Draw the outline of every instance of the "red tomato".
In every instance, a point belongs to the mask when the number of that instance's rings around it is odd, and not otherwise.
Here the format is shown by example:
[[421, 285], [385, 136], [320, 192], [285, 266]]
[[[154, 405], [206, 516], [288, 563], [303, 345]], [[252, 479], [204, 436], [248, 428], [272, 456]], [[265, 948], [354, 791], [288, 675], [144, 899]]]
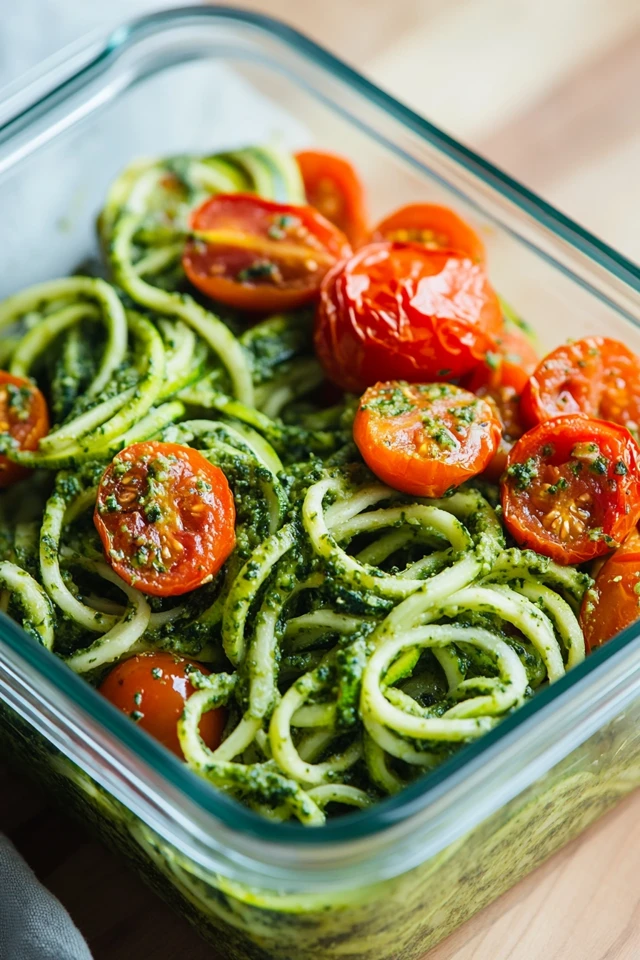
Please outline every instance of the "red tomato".
[[544, 422], [524, 434], [515, 444], [509, 456], [506, 473], [502, 482], [502, 500], [504, 523], [519, 545], [533, 549], [563, 564], [580, 563], [602, 555], [621, 543], [636, 523], [640, 514], [640, 476], [638, 468], [639, 449], [629, 432], [619, 425], [578, 415], [569, 415]]
[[603, 644], [640, 617], [640, 535], [635, 527], [622, 544], [606, 561], [597, 575], [594, 586], [585, 594], [580, 615], [580, 621], [584, 634], [588, 652]]
[[476, 392], [479, 397], [483, 397], [492, 407], [501, 425], [502, 433], [497, 451], [484, 473], [487, 479], [495, 483], [499, 481], [507, 466], [508, 457], [515, 441], [520, 438], [525, 431], [521, 421], [519, 405], [520, 398], [512, 386], [502, 386], [495, 388], [481, 388]]
[[345, 234], [355, 248], [365, 241], [368, 230], [364, 187], [353, 166], [346, 160], [333, 154], [319, 151], [305, 151], [295, 154], [303, 180], [308, 203], [316, 209], [328, 220], [335, 225]]
[[[189, 679], [189, 669], [193, 668], [208, 676], [210, 671], [199, 664], [166, 652], [153, 652], [133, 656], [114, 667], [100, 685], [99, 690], [113, 705], [127, 714], [145, 730], [180, 758], [183, 754], [178, 737], [177, 726], [187, 698], [195, 691]], [[210, 749], [215, 750], [220, 744], [227, 713], [222, 707], [203, 714], [199, 729], [202, 739]]]
[[[47, 405], [44, 397], [38, 388], [28, 380], [0, 370], [0, 435], [8, 433], [20, 450], [36, 450], [40, 439], [49, 431], [49, 419]], [[0, 455], [0, 488], [7, 487], [30, 474], [29, 470], [13, 462], [6, 455]]]
[[274, 311], [292, 309], [316, 297], [324, 274], [341, 258], [350, 255], [351, 249], [345, 236], [312, 207], [280, 204], [253, 195], [235, 194], [217, 194], [206, 201], [191, 215], [193, 237], [187, 241], [182, 264], [191, 283], [208, 296], [238, 308], [253, 311]]
[[523, 392], [522, 401], [523, 416], [530, 425], [566, 413], [580, 413], [613, 421], [636, 431], [640, 426], [640, 359], [623, 344], [615, 340], [599, 337], [589, 337], [558, 347], [544, 358], [530, 378]]
[[464, 386], [485, 399], [494, 406], [502, 425], [502, 434], [497, 452], [485, 473], [487, 479], [497, 482], [506, 468], [508, 455], [515, 441], [525, 432], [520, 411], [520, 394], [538, 361], [533, 345], [522, 331], [510, 323], [505, 323], [505, 328], [495, 337], [498, 353], [491, 356], [491, 363], [483, 363], [465, 380]]
[[119, 453], [105, 472], [99, 484], [94, 522], [102, 541], [107, 560], [121, 578], [144, 593], [159, 596], [180, 595], [210, 581], [227, 559], [235, 544], [235, 509], [233, 497], [224, 473], [196, 450], [178, 444], [147, 441], [134, 444]]
[[500, 437], [500, 423], [487, 403], [465, 390], [449, 384], [414, 384], [392, 381], [370, 387], [361, 399], [354, 423], [354, 439], [366, 463], [375, 474], [387, 484], [403, 492], [424, 497], [441, 497], [445, 492], [484, 470], [494, 454]]
[[444, 206], [424, 203], [403, 206], [382, 220], [373, 231], [371, 237], [371, 242], [384, 241], [415, 242], [426, 245], [428, 249], [455, 251], [458, 257], [466, 257], [477, 263], [485, 263], [486, 254], [483, 242], [473, 229], [452, 210]]
[[465, 385], [474, 392], [484, 387], [490, 390], [502, 387], [511, 388], [515, 394], [520, 395], [539, 362], [537, 354], [529, 338], [520, 329], [506, 323], [504, 328], [495, 337], [497, 352], [488, 358], [488, 362], [479, 365], [471, 375]]
[[316, 317], [314, 339], [316, 352], [329, 378], [346, 390], [357, 393], [376, 382], [397, 379], [413, 382], [455, 379], [473, 370], [489, 350], [495, 350], [494, 337], [503, 327], [500, 305], [482, 266], [441, 251], [431, 251], [415, 243], [385, 243], [369, 244], [332, 269], [323, 281]]

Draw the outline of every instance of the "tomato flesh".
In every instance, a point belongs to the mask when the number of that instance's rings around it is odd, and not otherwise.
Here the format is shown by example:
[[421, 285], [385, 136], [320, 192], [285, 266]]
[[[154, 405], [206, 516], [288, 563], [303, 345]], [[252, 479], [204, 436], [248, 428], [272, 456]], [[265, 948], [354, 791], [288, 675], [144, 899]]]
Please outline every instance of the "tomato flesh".
[[[99, 690], [112, 704], [132, 718], [137, 724], [179, 757], [184, 758], [177, 732], [177, 725], [183, 710], [185, 702], [195, 689], [189, 679], [189, 671], [195, 669], [208, 676], [210, 671], [198, 663], [179, 657], [167, 652], [153, 652], [133, 656], [114, 667], [100, 685]], [[200, 723], [199, 731], [204, 743], [214, 751], [220, 744], [226, 719], [226, 712], [223, 707], [204, 713]]]
[[318, 151], [303, 151], [295, 155], [303, 179], [307, 202], [344, 233], [354, 248], [365, 242], [368, 230], [364, 187], [354, 167], [345, 159], [334, 154]]
[[495, 350], [494, 336], [503, 328], [499, 302], [481, 265], [415, 244], [382, 242], [365, 246], [330, 271], [323, 281], [316, 316], [314, 338], [316, 353], [329, 378], [344, 390], [359, 393], [372, 384], [392, 379], [422, 382], [455, 379], [474, 370], [489, 350]]
[[621, 545], [606, 561], [598, 573], [593, 587], [585, 594], [580, 615], [580, 621], [584, 634], [588, 652], [606, 642], [640, 617], [640, 534], [635, 527]]
[[466, 257], [477, 263], [485, 263], [486, 253], [483, 242], [474, 230], [452, 210], [447, 207], [435, 204], [419, 203], [403, 206], [382, 220], [374, 229], [371, 236], [372, 242], [385, 241], [413, 242], [424, 244], [428, 249], [454, 251], [458, 257]]
[[[31, 381], [0, 370], [0, 435], [8, 434], [16, 447], [21, 450], [36, 450], [40, 439], [49, 431], [49, 417], [46, 401], [42, 393]], [[13, 462], [5, 455], [0, 455], [0, 488], [5, 488], [28, 476], [30, 471], [22, 466]]]
[[469, 392], [451, 384], [409, 384], [405, 382], [392, 381], [377, 384], [366, 391], [361, 399], [354, 423], [354, 439], [366, 463], [375, 474], [387, 484], [403, 492], [425, 497], [441, 497], [445, 492], [484, 470], [494, 455], [500, 436], [500, 424], [489, 405]]
[[226, 478], [218, 467], [210, 463], [196, 450], [177, 444], [148, 441], [134, 444], [119, 453], [105, 472], [99, 485], [94, 522], [102, 541], [107, 560], [122, 579], [144, 593], [160, 596], [181, 595], [211, 580], [229, 556], [235, 544], [235, 504]]
[[510, 322], [505, 322], [505, 328], [495, 337], [497, 353], [491, 356], [491, 362], [480, 364], [464, 382], [464, 386], [486, 400], [494, 407], [502, 426], [502, 435], [495, 456], [485, 472], [486, 478], [497, 483], [506, 468], [508, 455], [514, 443], [525, 431], [520, 410], [520, 394], [537, 362], [537, 356], [531, 341], [523, 332]]
[[640, 359], [621, 342], [601, 337], [588, 337], [559, 347], [546, 356], [532, 374], [523, 392], [522, 403], [523, 416], [530, 425], [566, 413], [581, 413], [619, 423], [634, 431], [640, 429]]
[[191, 223], [193, 235], [187, 242], [183, 256], [183, 266], [190, 282], [206, 295], [237, 308], [255, 311], [291, 309], [316, 298], [323, 276], [338, 260], [350, 254], [351, 249], [345, 236], [312, 207], [280, 204], [247, 194], [218, 194], [208, 199], [192, 214]]
[[492, 482], [498, 483], [507, 466], [508, 457], [515, 441], [519, 439], [525, 431], [520, 414], [520, 399], [513, 387], [509, 386], [500, 386], [491, 389], [484, 387], [477, 390], [476, 395], [485, 399], [491, 406], [501, 425], [502, 431], [498, 447], [494, 456], [484, 472], [484, 476]]
[[580, 563], [605, 554], [622, 541], [634, 526], [640, 514], [640, 476], [638, 470], [639, 449], [627, 430], [619, 425], [578, 415], [569, 415], [544, 422], [524, 434], [511, 449], [502, 483], [502, 505], [505, 525], [520, 546], [530, 548], [563, 564]]

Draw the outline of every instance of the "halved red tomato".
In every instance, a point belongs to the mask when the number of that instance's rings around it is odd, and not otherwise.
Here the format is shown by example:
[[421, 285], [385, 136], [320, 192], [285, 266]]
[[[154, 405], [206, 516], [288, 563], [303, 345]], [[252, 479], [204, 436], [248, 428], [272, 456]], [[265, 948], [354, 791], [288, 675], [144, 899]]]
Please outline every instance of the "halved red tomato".
[[[9, 436], [19, 450], [36, 450], [40, 439], [49, 431], [49, 417], [46, 401], [42, 393], [31, 381], [0, 370], [0, 435], [4, 434]], [[0, 455], [0, 488], [5, 488], [29, 475], [30, 471], [22, 466], [13, 462], [5, 455]]]
[[103, 543], [106, 559], [121, 578], [144, 593], [159, 596], [180, 595], [210, 581], [227, 559], [235, 544], [235, 508], [233, 496], [223, 472], [198, 451], [179, 444], [146, 441], [131, 445], [118, 453], [104, 474], [99, 484], [94, 522]]
[[490, 390], [506, 387], [511, 388], [515, 394], [520, 395], [539, 362], [537, 354], [530, 339], [520, 330], [506, 322], [504, 328], [495, 335], [496, 353], [492, 353], [484, 363], [480, 364], [464, 384], [474, 392], [482, 388]]
[[301, 172], [308, 203], [344, 233], [354, 248], [365, 241], [368, 230], [364, 187], [354, 167], [346, 160], [334, 154], [320, 151], [303, 151], [295, 155]]
[[485, 263], [486, 253], [483, 242], [474, 230], [450, 208], [436, 204], [418, 203], [404, 206], [387, 216], [376, 226], [371, 235], [371, 242], [386, 241], [413, 242], [424, 244], [428, 249], [453, 251], [460, 257], [467, 257], [477, 263]]
[[367, 245], [332, 269], [323, 281], [316, 317], [314, 339], [316, 352], [329, 378], [345, 390], [360, 393], [375, 382], [400, 379], [416, 383], [458, 379], [478, 366], [488, 351], [495, 351], [495, 337], [502, 328], [502, 316], [499, 302], [482, 266], [442, 251], [432, 251], [418, 244], [384, 242]]
[[606, 642], [626, 627], [640, 618], [640, 534], [635, 527], [621, 545], [606, 561], [598, 573], [593, 587], [585, 593], [580, 615], [580, 622], [584, 633], [587, 650], [590, 651]]
[[522, 402], [523, 417], [530, 425], [566, 413], [582, 413], [586, 415], [614, 421], [636, 431], [640, 426], [640, 359], [621, 342], [601, 337], [589, 337], [559, 346], [544, 358], [531, 376], [523, 391]]
[[312, 207], [280, 204], [247, 194], [217, 194], [206, 201], [191, 215], [192, 236], [187, 242], [183, 256], [183, 266], [188, 279], [204, 294], [229, 305], [251, 311], [274, 311], [291, 309], [316, 298], [323, 276], [338, 260], [351, 254], [351, 249], [345, 235]]
[[476, 395], [483, 398], [491, 405], [501, 425], [502, 431], [498, 447], [494, 456], [484, 472], [485, 478], [496, 484], [500, 479], [507, 466], [508, 457], [514, 443], [522, 436], [525, 431], [520, 414], [520, 399], [514, 388], [510, 386], [501, 386], [494, 388], [482, 387], [476, 391]]
[[640, 515], [640, 474], [638, 469], [640, 450], [629, 432], [619, 425], [578, 415], [570, 415], [543, 422], [523, 435], [511, 449], [502, 483], [502, 505], [505, 525], [520, 546], [533, 549], [563, 564], [580, 563], [605, 554], [620, 544], [635, 525]]
[[459, 387], [446, 383], [420, 384], [392, 381], [371, 386], [363, 395], [354, 421], [354, 439], [366, 463], [375, 474], [387, 484], [403, 492], [424, 497], [441, 497], [445, 492], [484, 470], [496, 451], [500, 435], [500, 424], [488, 403]]
[[[189, 678], [189, 670], [196, 669], [207, 676], [211, 672], [202, 665], [167, 652], [151, 652], [133, 656], [114, 667], [100, 685], [99, 690], [111, 703], [130, 717], [143, 729], [162, 743], [178, 757], [184, 758], [178, 737], [177, 726], [186, 700], [195, 690]], [[227, 712], [222, 708], [209, 711], [202, 716], [199, 729], [200, 735], [210, 749], [214, 750], [220, 745]]]
[[464, 386], [486, 400], [494, 406], [502, 425], [502, 435], [495, 455], [485, 472], [486, 478], [496, 483], [506, 468], [507, 458], [513, 444], [525, 431], [520, 410], [520, 394], [537, 362], [537, 356], [530, 339], [519, 329], [506, 320], [505, 327], [495, 338], [498, 353], [490, 355], [489, 360], [480, 364], [464, 382]]

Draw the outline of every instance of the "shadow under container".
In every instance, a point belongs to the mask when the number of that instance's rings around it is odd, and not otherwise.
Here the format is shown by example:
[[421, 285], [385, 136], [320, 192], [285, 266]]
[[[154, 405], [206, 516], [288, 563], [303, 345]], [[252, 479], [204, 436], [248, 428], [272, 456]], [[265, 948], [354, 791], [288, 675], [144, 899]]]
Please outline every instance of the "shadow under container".
[[[6, 618], [0, 615], [0, 750], [44, 784], [131, 861], [157, 891], [180, 910], [231, 960], [416, 960], [479, 909], [492, 901], [640, 784], [640, 632], [633, 626], [434, 772], [396, 796], [315, 830], [263, 821], [199, 779]], [[486, 242], [493, 285], [538, 331], [544, 348], [572, 335], [601, 334], [618, 337], [640, 352], [640, 272], [623, 258], [299, 34], [265, 17], [212, 7], [163, 12], [67, 50], [41, 74], [14, 88], [0, 105], [0, 246], [3, 258], [0, 297], [32, 283], [69, 273], [98, 252], [92, 226], [111, 179], [136, 156], [215, 150], [276, 139], [295, 150], [313, 144], [348, 155], [364, 175], [375, 217], [408, 200], [437, 200], [455, 206], [476, 226]]]

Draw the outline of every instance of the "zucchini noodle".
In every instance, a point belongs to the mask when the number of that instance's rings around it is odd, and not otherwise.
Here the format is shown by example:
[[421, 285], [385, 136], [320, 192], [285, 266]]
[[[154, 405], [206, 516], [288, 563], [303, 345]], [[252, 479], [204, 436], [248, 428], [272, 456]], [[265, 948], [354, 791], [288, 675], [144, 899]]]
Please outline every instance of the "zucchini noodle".
[[[313, 397], [323, 375], [312, 351], [310, 315], [305, 308], [264, 318], [251, 326], [225, 309], [216, 312], [190, 291], [180, 263], [193, 209], [214, 193], [241, 191], [288, 203], [304, 203], [303, 184], [294, 157], [272, 147], [256, 147], [212, 156], [153, 159], [133, 163], [112, 186], [99, 219], [99, 235], [110, 280], [80, 276], [40, 283], [0, 303], [0, 361], [14, 375], [34, 378], [48, 397], [53, 426], [35, 450], [19, 450], [0, 433], [0, 453], [35, 472], [0, 494], [0, 604], [34, 639], [96, 685], [114, 664], [138, 652], [165, 651], [197, 660], [211, 672], [191, 671], [193, 688], [177, 730], [187, 764], [215, 786], [273, 820], [295, 819], [315, 827], [340, 809], [362, 809], [400, 789], [500, 722], [545, 684], [556, 681], [585, 657], [585, 642], [576, 616], [589, 576], [508, 544], [491, 499], [473, 481], [438, 501], [406, 496], [377, 481], [365, 467], [352, 442], [353, 400], [348, 398], [326, 410]], [[236, 548], [214, 580], [180, 597], [148, 597], [122, 580], [106, 562], [93, 522], [98, 483], [115, 454], [135, 442], [150, 439], [191, 446], [225, 472], [235, 498]], [[199, 731], [203, 715], [224, 706], [227, 726], [218, 749], [209, 749]]]

